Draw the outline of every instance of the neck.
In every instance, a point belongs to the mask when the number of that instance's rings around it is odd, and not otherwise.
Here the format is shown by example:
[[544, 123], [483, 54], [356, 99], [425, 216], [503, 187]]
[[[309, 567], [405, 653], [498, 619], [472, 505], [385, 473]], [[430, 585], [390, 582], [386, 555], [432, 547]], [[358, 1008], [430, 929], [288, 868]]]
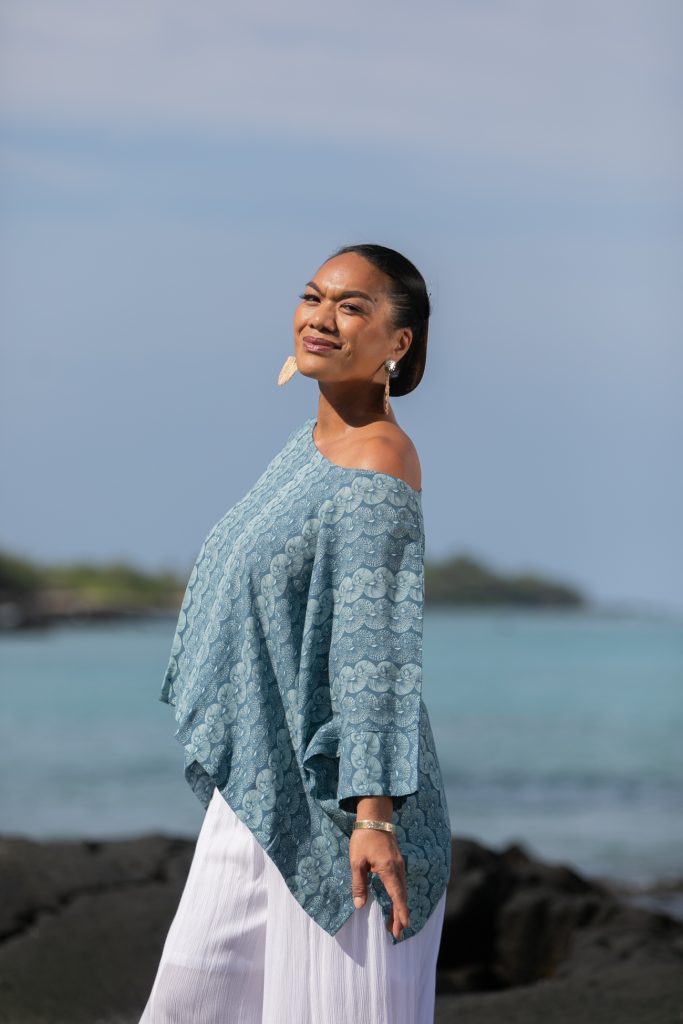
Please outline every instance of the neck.
[[317, 430], [319, 434], [331, 437], [338, 436], [350, 428], [355, 429], [379, 422], [389, 422], [398, 424], [390, 404], [388, 414], [383, 412], [384, 387], [372, 384], [366, 385], [361, 394], [357, 383], [346, 385], [326, 385], [321, 383], [317, 412]]

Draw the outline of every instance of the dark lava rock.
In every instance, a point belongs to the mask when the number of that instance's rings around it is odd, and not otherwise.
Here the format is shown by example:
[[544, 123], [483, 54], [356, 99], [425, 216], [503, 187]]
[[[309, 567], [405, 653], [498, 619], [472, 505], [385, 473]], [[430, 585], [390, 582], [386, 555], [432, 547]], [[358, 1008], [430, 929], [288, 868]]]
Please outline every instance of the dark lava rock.
[[[664, 913], [626, 905], [608, 885], [584, 877], [567, 867], [539, 862], [515, 844], [497, 853], [468, 838], [456, 838], [437, 973], [437, 1022], [464, 1024], [532, 1024], [535, 1020], [557, 1024], [683, 1024], [683, 923]], [[137, 1024], [152, 985], [168, 928], [176, 910], [194, 852], [195, 842], [156, 834], [121, 840], [39, 842], [19, 837], [0, 837], [0, 1024]]]
[[37, 841], [12, 837], [0, 838], [0, 1022], [6, 1024], [126, 1024], [137, 1021], [147, 999], [166, 934], [188, 874], [195, 842], [155, 834], [132, 839], [95, 841]]

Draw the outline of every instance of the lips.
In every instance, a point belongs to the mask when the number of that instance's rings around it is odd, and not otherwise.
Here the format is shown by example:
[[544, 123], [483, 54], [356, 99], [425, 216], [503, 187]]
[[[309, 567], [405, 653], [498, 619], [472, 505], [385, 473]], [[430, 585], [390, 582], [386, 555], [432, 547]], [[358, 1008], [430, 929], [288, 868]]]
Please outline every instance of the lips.
[[340, 348], [340, 345], [334, 342], [314, 336], [304, 336], [303, 341], [306, 348], [315, 351], [326, 351], [332, 349]]

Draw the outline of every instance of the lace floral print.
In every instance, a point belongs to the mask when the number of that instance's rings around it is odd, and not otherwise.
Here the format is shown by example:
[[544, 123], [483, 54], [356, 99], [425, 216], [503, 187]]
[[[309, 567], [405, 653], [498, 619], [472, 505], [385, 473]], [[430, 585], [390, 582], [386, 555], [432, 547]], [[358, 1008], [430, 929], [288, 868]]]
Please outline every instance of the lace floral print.
[[[312, 440], [315, 418], [296, 428], [248, 493], [212, 527], [201, 547], [186, 588], [160, 698], [175, 707], [176, 737], [184, 748], [186, 780], [206, 809], [216, 787], [274, 862], [297, 901], [331, 935], [353, 914], [348, 846], [355, 814], [352, 797], [391, 794], [398, 841], [405, 860], [411, 926], [404, 930], [404, 941], [422, 928], [446, 887], [451, 867], [451, 832], [445, 793], [427, 710], [422, 699], [422, 623], [424, 599], [424, 529], [420, 493], [399, 478], [374, 471], [337, 466], [322, 455]], [[391, 902], [378, 875], [368, 881], [386, 916]]]

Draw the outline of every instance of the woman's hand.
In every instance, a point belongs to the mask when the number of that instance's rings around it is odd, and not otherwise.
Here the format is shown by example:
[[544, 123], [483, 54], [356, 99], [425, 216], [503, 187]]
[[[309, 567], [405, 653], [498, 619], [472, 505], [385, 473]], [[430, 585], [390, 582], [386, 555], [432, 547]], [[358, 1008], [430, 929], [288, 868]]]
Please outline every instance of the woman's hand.
[[[394, 833], [375, 829], [354, 829], [350, 837], [349, 854], [352, 877], [352, 893], [355, 905], [358, 909], [365, 904], [367, 897], [367, 878], [370, 871], [379, 876], [392, 902], [386, 926], [397, 940], [402, 939], [402, 930], [410, 925], [407, 896], [405, 861]], [[391, 820], [391, 798], [381, 797], [377, 798], [359, 798], [357, 806], [357, 819]]]

